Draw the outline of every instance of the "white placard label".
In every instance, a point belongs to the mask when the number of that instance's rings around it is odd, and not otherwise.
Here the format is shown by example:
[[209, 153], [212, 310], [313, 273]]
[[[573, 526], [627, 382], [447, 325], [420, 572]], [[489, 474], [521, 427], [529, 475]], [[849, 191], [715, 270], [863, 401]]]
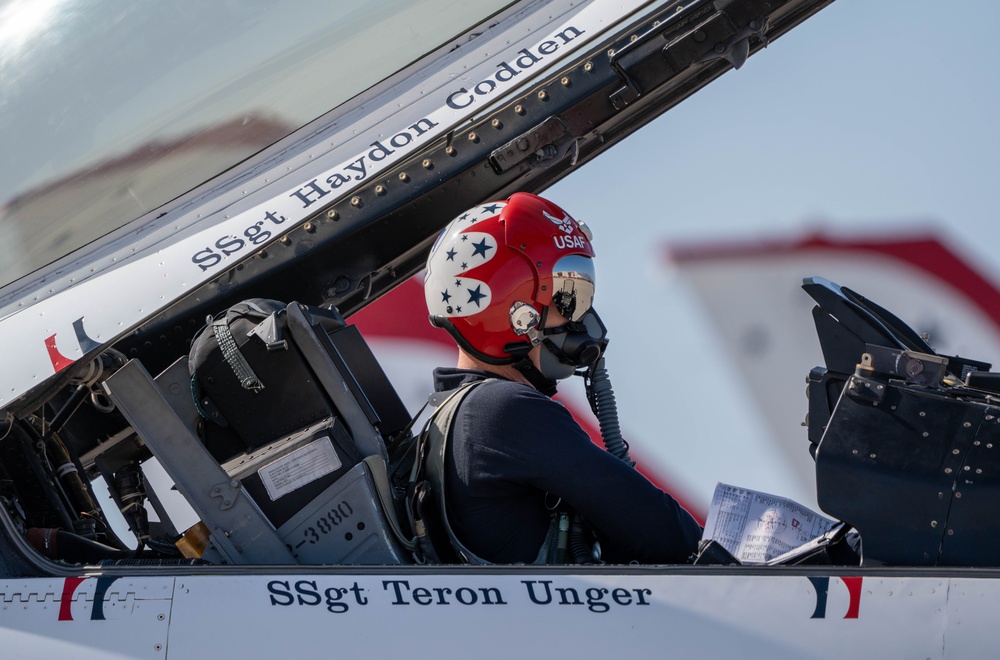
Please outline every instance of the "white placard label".
[[258, 474], [273, 501], [326, 475], [340, 468], [342, 464], [328, 436], [324, 436], [258, 470]]

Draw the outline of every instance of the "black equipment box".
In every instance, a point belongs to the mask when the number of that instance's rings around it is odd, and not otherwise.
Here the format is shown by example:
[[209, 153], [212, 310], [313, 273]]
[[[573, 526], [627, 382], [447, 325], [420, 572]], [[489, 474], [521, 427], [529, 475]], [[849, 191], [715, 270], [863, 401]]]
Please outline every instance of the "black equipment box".
[[[206, 430], [206, 442], [217, 457], [224, 460], [234, 457], [234, 449], [250, 452], [325, 420], [341, 416], [288, 326], [290, 316], [294, 315], [314, 330], [320, 349], [343, 379], [371, 423], [385, 439], [407, 426], [410, 416], [356, 327], [347, 325], [338, 312], [292, 303], [286, 307], [275, 301], [256, 299], [232, 307], [226, 314], [236, 355], [220, 348], [211, 324], [195, 338], [192, 347], [191, 369], [201, 410], [210, 423]], [[233, 365], [234, 360], [243, 362], [254, 379], [252, 387], [242, 382]], [[217, 427], [226, 427], [236, 436], [236, 442], [215, 442], [222, 433]], [[216, 449], [214, 445], [231, 450]]]
[[[852, 377], [838, 403], [816, 453], [817, 494], [820, 508], [860, 530], [865, 561], [900, 565], [992, 566], [1000, 564], [1000, 519], [995, 514], [1000, 495], [1000, 406], [900, 382]], [[879, 400], [866, 395], [881, 385], [884, 394]], [[855, 394], [860, 387], [867, 392], [863, 397]]]

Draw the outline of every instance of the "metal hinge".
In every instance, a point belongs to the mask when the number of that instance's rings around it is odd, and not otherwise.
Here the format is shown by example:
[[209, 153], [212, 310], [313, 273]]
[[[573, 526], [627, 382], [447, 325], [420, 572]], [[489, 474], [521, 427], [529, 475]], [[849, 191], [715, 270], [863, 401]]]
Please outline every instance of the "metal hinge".
[[541, 123], [493, 151], [488, 160], [492, 168], [499, 174], [507, 171], [525, 161], [531, 164], [544, 166], [547, 161], [556, 162], [576, 141], [571, 137], [564, 121], [559, 116], [550, 116]]

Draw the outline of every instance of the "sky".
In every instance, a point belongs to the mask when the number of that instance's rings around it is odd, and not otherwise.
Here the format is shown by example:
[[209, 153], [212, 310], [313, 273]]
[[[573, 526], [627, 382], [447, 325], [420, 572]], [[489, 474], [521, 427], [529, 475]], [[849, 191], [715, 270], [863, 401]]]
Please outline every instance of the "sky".
[[951, 5], [920, 0], [839, 0], [660, 118], [549, 189], [545, 194], [592, 227], [598, 252], [598, 307], [610, 330], [609, 364], [624, 430], [659, 446], [670, 461], [666, 471], [706, 506], [716, 481], [754, 488], [812, 504], [812, 494], [787, 477], [779, 461], [746, 462], [746, 446], [767, 446], [769, 430], [728, 361], [715, 330], [687, 281], [661, 255], [670, 244], [796, 237], [813, 230], [848, 232], [882, 231], [904, 235], [918, 227], [935, 229], [994, 281], [1000, 281], [1000, 223], [996, 223], [996, 178], [1000, 170], [1000, 133], [995, 126], [1000, 85], [1000, 59], [994, 33], [1000, 21], [1000, 3], [978, 0]]

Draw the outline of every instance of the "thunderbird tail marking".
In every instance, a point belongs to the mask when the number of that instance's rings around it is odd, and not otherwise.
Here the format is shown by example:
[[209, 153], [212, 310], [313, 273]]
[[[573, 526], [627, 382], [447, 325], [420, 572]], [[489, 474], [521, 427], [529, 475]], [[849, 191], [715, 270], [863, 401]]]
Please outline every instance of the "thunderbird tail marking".
[[60, 607], [58, 617], [58, 621], [72, 621], [73, 619], [71, 608], [75, 591], [78, 587], [86, 578], [76, 577], [69, 577], [65, 579], [62, 595], [60, 602]]
[[859, 614], [861, 592], [863, 576], [846, 576], [841, 578], [848, 590], [850, 595], [850, 602], [848, 610], [843, 617], [846, 619], [857, 619]]
[[[849, 605], [843, 619], [859, 619], [859, 613], [863, 576], [845, 576], [840, 578], [847, 589], [849, 594]], [[810, 618], [817, 619], [826, 619], [826, 613], [830, 578], [825, 576], [821, 577], [808, 577], [816, 592], [816, 603], [814, 611]]]
[[56, 373], [73, 364], [74, 360], [66, 357], [60, 352], [56, 344], [56, 333], [45, 339], [45, 345], [53, 368]]
[[85, 354], [100, 347], [100, 343], [89, 337], [83, 327], [83, 318], [81, 317], [73, 322], [73, 327], [82, 352]]

